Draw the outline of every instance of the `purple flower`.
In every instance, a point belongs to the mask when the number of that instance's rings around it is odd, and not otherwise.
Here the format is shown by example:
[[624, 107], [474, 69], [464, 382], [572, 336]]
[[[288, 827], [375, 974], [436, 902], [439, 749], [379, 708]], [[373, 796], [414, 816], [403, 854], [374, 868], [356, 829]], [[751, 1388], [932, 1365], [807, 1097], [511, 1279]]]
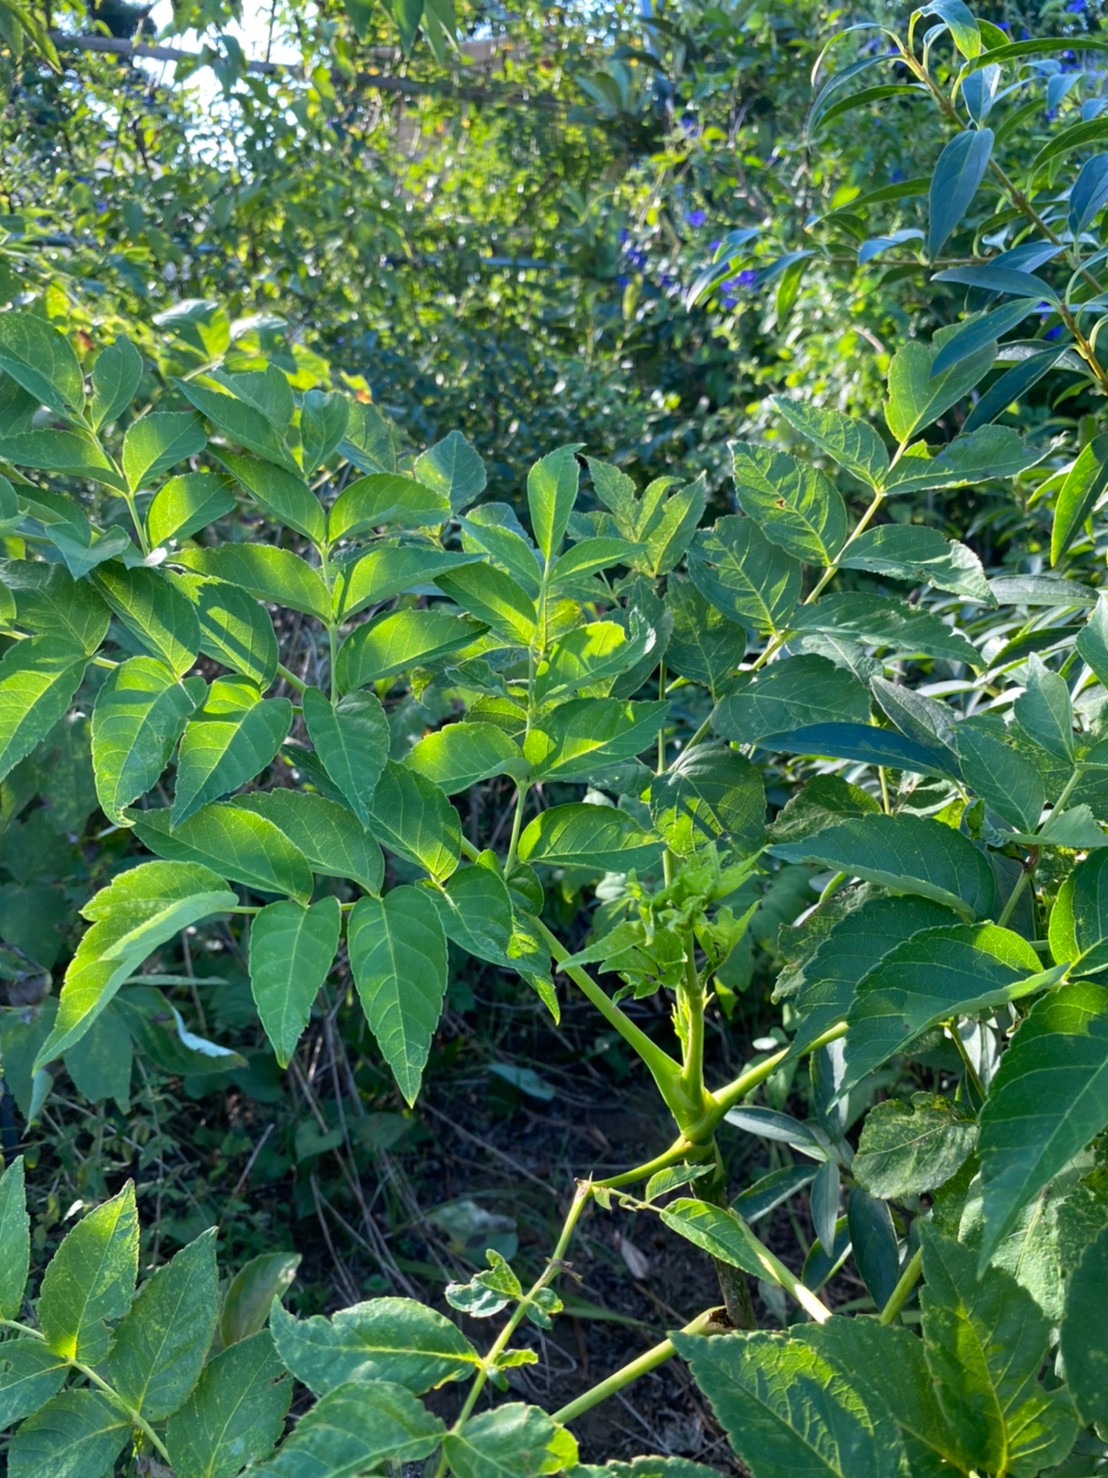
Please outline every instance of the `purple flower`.
[[1060, 337], [1062, 330], [1061, 325], [1056, 325], [1046, 331], [1043, 337], [1049, 340], [1055, 340]]
[[626, 287], [631, 279], [626, 274], [618, 274], [615, 279], [616, 284], [622, 287]]
[[900, 169], [894, 169], [890, 175], [890, 180], [893, 184], [902, 182], [906, 179], [906, 175], [904, 171]]
[[666, 273], [661, 273], [659, 280], [660, 286], [664, 289], [668, 289], [677, 285], [676, 281], [673, 277]]
[[737, 280], [735, 279], [740, 287], [745, 288], [753, 286], [757, 280], [759, 274], [756, 269], [745, 269], [738, 274]]
[[686, 213], [686, 220], [689, 226], [695, 229], [704, 226], [706, 219], [706, 212], [702, 209], [695, 209]]
[[644, 267], [646, 263], [646, 256], [644, 252], [636, 249], [629, 249], [625, 248], [625, 254], [630, 264], [635, 267], [640, 269]]
[[721, 246], [721, 239], [718, 239], [709, 243], [709, 251], [715, 252]]
[[1074, 14], [1080, 14], [1086, 9], [1085, 0], [1069, 0], [1065, 8], [1067, 12]]

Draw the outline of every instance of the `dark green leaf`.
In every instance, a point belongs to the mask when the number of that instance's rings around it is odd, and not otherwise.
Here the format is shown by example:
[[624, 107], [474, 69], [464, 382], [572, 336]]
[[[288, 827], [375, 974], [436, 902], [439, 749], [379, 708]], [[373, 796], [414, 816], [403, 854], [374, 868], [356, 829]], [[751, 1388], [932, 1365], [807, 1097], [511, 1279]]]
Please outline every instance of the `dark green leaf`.
[[933, 259], [959, 224], [971, 204], [988, 166], [991, 155], [994, 135], [990, 129], [983, 128], [960, 132], [946, 144], [936, 165], [931, 183], [929, 201], [928, 254]]
[[972, 1153], [976, 1139], [976, 1122], [948, 1098], [932, 1094], [914, 1093], [910, 1102], [893, 1098], [875, 1106], [866, 1117], [851, 1170], [859, 1184], [873, 1195], [894, 1201], [935, 1189], [949, 1179]]
[[293, 1388], [275, 1354], [271, 1335], [264, 1330], [218, 1354], [205, 1369], [196, 1388], [183, 1407], [169, 1419], [165, 1440], [177, 1478], [233, 1478], [246, 1462], [267, 1456], [282, 1432]]
[[737, 496], [741, 510], [756, 521], [768, 539], [802, 561], [824, 566], [833, 564], [848, 534], [848, 516], [842, 497], [824, 473], [785, 454], [731, 442], [730, 447]]
[[331, 896], [308, 907], [290, 900], [270, 904], [255, 917], [250, 930], [249, 967], [251, 987], [260, 1019], [282, 1068], [286, 1067], [309, 1020], [311, 1005], [331, 968], [338, 945], [341, 917], [338, 900]]
[[364, 825], [369, 825], [370, 805], [388, 758], [389, 733], [384, 711], [374, 694], [352, 693], [333, 706], [318, 689], [308, 688], [302, 698], [304, 719], [311, 739], [327, 773]]

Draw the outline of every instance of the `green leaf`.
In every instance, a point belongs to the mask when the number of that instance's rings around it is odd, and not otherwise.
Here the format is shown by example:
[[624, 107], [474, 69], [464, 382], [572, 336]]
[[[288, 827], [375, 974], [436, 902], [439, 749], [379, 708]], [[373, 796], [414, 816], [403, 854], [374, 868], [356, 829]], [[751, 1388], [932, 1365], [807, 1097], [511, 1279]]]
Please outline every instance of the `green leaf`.
[[920, 655], [977, 666], [982, 661], [974, 647], [958, 632], [936, 615], [881, 596], [845, 593], [823, 597], [818, 603], [797, 610], [789, 625], [797, 632], [817, 632], [895, 652], [899, 656]]
[[0, 1177], [0, 1318], [8, 1319], [17, 1318], [21, 1308], [29, 1270], [30, 1240], [29, 1218], [26, 1207], [23, 1157], [19, 1156], [11, 1162]]
[[889, 474], [886, 489], [888, 496], [900, 496], [916, 492], [959, 487], [988, 480], [1001, 480], [1016, 476], [1042, 459], [1042, 453], [1026, 445], [1012, 428], [985, 425], [970, 432], [958, 435], [932, 456], [922, 442], [915, 443]]
[[977, 1281], [974, 1253], [923, 1226], [923, 1267], [925, 1284], [920, 1296], [927, 1363], [963, 1469], [1010, 1473], [1013, 1478], [1033, 1478], [1066, 1457], [1078, 1430], [1070, 1394], [1062, 1388], [1047, 1393], [1037, 1379], [1048, 1352], [1050, 1325], [1027, 1292], [1007, 1273], [992, 1267]]
[[534, 774], [544, 779], [581, 778], [592, 774], [605, 765], [639, 755], [654, 742], [665, 721], [670, 705], [665, 701], [623, 702], [616, 699], [579, 698], [562, 703], [548, 716], [541, 718], [523, 740], [523, 753]]
[[682, 1335], [672, 1336], [679, 1354], [688, 1361], [696, 1382], [708, 1397], [731, 1442], [755, 1478], [776, 1478], [783, 1474], [804, 1474], [806, 1478], [898, 1478], [904, 1454], [894, 1425], [881, 1407], [869, 1408], [849, 1378], [843, 1376], [811, 1347], [779, 1334], [721, 1335], [711, 1339]]
[[972, 793], [981, 797], [1002, 818], [1023, 831], [1032, 832], [1038, 827], [1045, 802], [1045, 790], [1039, 768], [1022, 753], [983, 729], [975, 728], [971, 722], [963, 722], [957, 727], [955, 740], [963, 777]]
[[267, 545], [239, 543], [222, 545], [217, 548], [189, 548], [174, 552], [173, 561], [199, 573], [240, 586], [261, 600], [308, 614], [325, 623], [330, 619], [331, 599], [326, 585], [318, 571], [292, 552]]
[[169, 668], [151, 657], [132, 657], [111, 671], [96, 697], [91, 726], [92, 754], [97, 796], [106, 815], [117, 824], [123, 824], [123, 809], [150, 790], [164, 771], [174, 747], [201, 694], [201, 679], [179, 682]]
[[38, 1304], [39, 1322], [48, 1347], [59, 1356], [97, 1365], [108, 1352], [110, 1333], [104, 1321], [118, 1318], [130, 1309], [137, 1276], [139, 1231], [133, 1183], [129, 1182], [122, 1192], [87, 1214], [64, 1238], [44, 1272]]
[[170, 575], [174, 583], [195, 605], [200, 629], [200, 649], [207, 656], [247, 678], [263, 691], [271, 685], [276, 674], [279, 655], [273, 624], [266, 610], [245, 590], [221, 580], [192, 575]]
[[204, 431], [196, 417], [189, 413], [160, 412], [154, 411], [133, 422], [125, 433], [122, 450], [122, 466], [130, 490], [134, 492], [177, 463], [203, 450], [207, 443]]
[[866, 422], [849, 417], [838, 411], [816, 407], [806, 402], [791, 400], [779, 396], [773, 398], [771, 404], [802, 436], [828, 454], [838, 464], [874, 489], [882, 487], [889, 467], [888, 454], [880, 437]]
[[579, 482], [577, 456], [582, 444], [569, 444], [552, 452], [533, 465], [528, 474], [527, 495], [532, 530], [545, 561], [549, 565], [560, 548], [576, 500]]
[[215, 1255], [216, 1230], [212, 1227], [183, 1249], [144, 1283], [128, 1313], [117, 1328], [107, 1368], [113, 1386], [132, 1408], [152, 1422], [166, 1418], [181, 1406], [199, 1379], [216, 1326], [219, 1302], [218, 1274]]
[[93, 578], [98, 589], [116, 616], [147, 650], [180, 677], [194, 664], [200, 645], [200, 629], [195, 609], [186, 597], [172, 585], [164, 572], [151, 568], [136, 567], [130, 569], [114, 564], [100, 565]]
[[436, 583], [450, 599], [510, 642], [526, 646], [535, 642], [537, 621], [536, 608], [530, 596], [512, 577], [491, 565], [480, 563], [456, 567], [436, 575]]
[[890, 767], [922, 775], [950, 776], [953, 772], [953, 762], [936, 749], [927, 748], [888, 729], [873, 725], [829, 723], [808, 726], [786, 734], [779, 734], [764, 742], [781, 751], [818, 757], [848, 759], [869, 765]]
[[765, 793], [761, 775], [748, 760], [727, 747], [702, 744], [683, 753], [669, 769], [652, 781], [649, 794], [650, 813], [654, 824], [668, 846], [678, 857], [690, 857], [706, 845], [724, 841], [734, 854], [745, 859], [759, 852], [765, 840]]
[[666, 652], [667, 668], [692, 681], [705, 684], [714, 694], [737, 670], [744, 658], [748, 642], [746, 628], [729, 620], [705, 599], [690, 581], [673, 575], [667, 583], [666, 605], [673, 617], [674, 626]]
[[234, 510], [236, 505], [222, 478], [213, 472], [200, 471], [180, 475], [168, 480], [152, 498], [146, 514], [147, 533], [152, 547], [166, 544], [172, 539], [184, 539]]
[[987, 605], [995, 604], [980, 561], [966, 545], [947, 539], [936, 529], [911, 525], [890, 524], [866, 530], [851, 542], [838, 561], [840, 567], [865, 570], [914, 583], [922, 580], [939, 589], [952, 592]]
[[774, 633], [787, 624], [797, 605], [801, 590], [801, 565], [766, 539], [752, 519], [729, 516], [720, 519], [712, 529], [699, 532], [688, 554], [689, 574], [700, 593], [727, 618], [765, 633]]
[[819, 565], [832, 565], [845, 542], [848, 531], [847, 509], [840, 494], [824, 473], [781, 452], [730, 444], [737, 498], [742, 511], [757, 522], [768, 539], [802, 561]]
[[[557, 697], [567, 697], [576, 692], [590, 689], [597, 695], [607, 694], [621, 677], [632, 672], [659, 644], [659, 634], [633, 606], [628, 615], [626, 627], [614, 621], [599, 621], [577, 626], [558, 639], [549, 650], [547, 659], [538, 664], [535, 688], [535, 699], [545, 704]], [[732, 626], [739, 631], [744, 644], [747, 635]]]
[[213, 803], [203, 807], [177, 826], [171, 826], [168, 807], [129, 813], [136, 835], [149, 849], [166, 860], [200, 864], [223, 876], [262, 892], [287, 894], [306, 903], [313, 890], [312, 874], [304, 855], [274, 823], [263, 815], [230, 803]]
[[470, 511], [469, 516], [458, 520], [462, 530], [463, 549], [468, 553], [487, 557], [486, 561], [505, 571], [530, 595], [537, 597], [540, 586], [541, 558], [536, 548], [526, 536], [511, 505], [499, 503], [485, 503]]
[[[949, 334], [937, 333], [930, 346], [911, 339], [900, 347], [891, 364], [888, 380], [889, 396], [885, 406], [885, 416], [890, 430], [900, 443], [906, 443], [919, 431], [931, 424], [979, 383], [992, 366], [995, 358], [995, 344], [990, 342], [977, 353], [963, 360], [944, 373], [934, 374], [934, 362]], [[887, 480], [891, 489], [895, 487], [895, 475]]]
[[56, 1023], [36, 1057], [35, 1070], [46, 1065], [80, 1039], [120, 988], [158, 946], [192, 924], [238, 905], [238, 897], [216, 874], [203, 867], [180, 863], [148, 862], [119, 874], [81, 910], [94, 925], [83, 937], [66, 973]]
[[1078, 633], [1075, 644], [1078, 653], [1096, 675], [1102, 686], [1108, 686], [1108, 599], [1102, 596], [1097, 601], [1085, 627]]
[[259, 1254], [248, 1261], [237, 1272], [227, 1288], [219, 1321], [219, 1339], [225, 1348], [246, 1340], [265, 1328], [276, 1299], [282, 1298], [295, 1278], [301, 1259], [298, 1254], [277, 1251]]
[[366, 1390], [376, 1381], [389, 1381], [417, 1395], [450, 1381], [469, 1377], [480, 1363], [480, 1357], [454, 1323], [429, 1307], [410, 1299], [387, 1297], [356, 1304], [328, 1318], [319, 1316], [298, 1320], [276, 1305], [270, 1321], [278, 1353], [291, 1373], [317, 1395], [324, 1395], [353, 1381]]
[[[299, 468], [284, 438], [269, 417], [241, 394], [249, 375], [221, 375], [217, 374], [190, 379], [175, 379], [174, 385], [205, 418], [243, 447], [295, 474], [299, 473]], [[290, 394], [286, 425], [292, 421]]]
[[370, 1027], [406, 1101], [412, 1106], [418, 1096], [421, 1078], [441, 1012], [447, 981], [447, 954], [445, 937], [437, 910], [423, 891], [403, 885], [390, 891], [383, 899], [364, 897], [357, 902], [348, 919], [347, 934], [351, 971]]
[[525, 768], [520, 747], [499, 728], [491, 723], [463, 721], [449, 724], [419, 740], [411, 750], [405, 762], [414, 771], [435, 783], [448, 795], [456, 794], [495, 774], [520, 772]]
[[380, 890], [384, 871], [383, 859], [376, 841], [344, 806], [323, 796], [281, 787], [263, 792], [249, 792], [236, 798], [233, 805], [240, 810], [251, 811], [274, 823], [303, 855], [314, 873], [353, 881], [373, 894]]
[[6, 775], [39, 744], [63, 716], [80, 684], [89, 660], [85, 652], [68, 637], [45, 635], [14, 643], [0, 659], [0, 778]]
[[388, 759], [390, 739], [387, 721], [380, 703], [374, 695], [355, 692], [346, 696], [335, 706], [318, 689], [308, 688], [302, 698], [303, 714], [310, 738], [329, 776], [364, 825], [369, 825], [371, 801]]
[[0, 367], [37, 401], [63, 416], [81, 414], [84, 404], [84, 380], [81, 366], [68, 339], [43, 319], [31, 313], [9, 309], [0, 316]]
[[375, 474], [396, 472], [396, 454], [389, 425], [375, 405], [350, 399], [348, 403], [348, 415], [345, 438], [340, 443], [339, 450], [348, 461], [362, 472]]
[[131, 1424], [120, 1408], [97, 1390], [64, 1390], [25, 1421], [12, 1438], [8, 1450], [10, 1478], [85, 1478], [110, 1471], [131, 1434]]
[[293, 901], [274, 902], [255, 917], [250, 930], [249, 967], [251, 988], [261, 1021], [282, 1069], [287, 1067], [300, 1037], [308, 1023], [311, 1006], [330, 970], [338, 945], [341, 915], [337, 898], [325, 898], [309, 907]]
[[429, 545], [381, 543], [356, 559], [335, 565], [334, 608], [336, 618], [346, 620], [371, 605], [379, 604], [399, 593], [430, 585], [442, 572], [477, 561], [477, 554], [444, 551]]
[[169, 1419], [165, 1439], [176, 1478], [233, 1478], [246, 1462], [267, 1457], [282, 1432], [292, 1393], [268, 1332], [262, 1331], [218, 1354], [203, 1371], [196, 1389], [182, 1408]]
[[104, 425], [116, 420], [123, 410], [128, 408], [135, 397], [141, 381], [144, 367], [142, 356], [130, 340], [121, 335], [98, 354], [91, 374], [92, 396], [89, 412], [92, 428], [97, 431]]
[[345, 436], [350, 402], [339, 392], [325, 392], [318, 389], [312, 389], [305, 392], [302, 398], [299, 428], [303, 447], [304, 472], [309, 476], [332, 456]]
[[472, 643], [484, 628], [466, 617], [456, 616], [440, 609], [402, 609], [388, 612], [356, 627], [339, 648], [335, 668], [336, 680], [341, 691], [350, 692], [383, 678], [392, 677], [420, 665], [429, 664]]
[[371, 529], [396, 525], [406, 530], [424, 527], [438, 527], [450, 518], [450, 502], [444, 494], [413, 479], [395, 474], [371, 474], [352, 483], [339, 494], [328, 514], [327, 536], [330, 543], [355, 537]]
[[674, 1231], [715, 1258], [740, 1269], [754, 1277], [776, 1281], [765, 1249], [737, 1213], [697, 1199], [687, 1197], [674, 1199], [659, 1211], [662, 1221]]
[[384, 1463], [411, 1463], [430, 1456], [441, 1445], [446, 1426], [404, 1387], [387, 1381], [348, 1383], [327, 1393], [303, 1416], [275, 1456], [263, 1466], [250, 1470], [261, 1478], [356, 1478]]
[[460, 1432], [447, 1434], [442, 1447], [457, 1478], [526, 1478], [545, 1473], [563, 1472], [568, 1464], [577, 1462], [577, 1444], [571, 1434], [538, 1408], [520, 1403], [509, 1403], [469, 1418]]
[[326, 541], [326, 516], [318, 499], [303, 479], [274, 464], [221, 451], [218, 457], [259, 506], [282, 524], [297, 531], [318, 547]]
[[1075, 240], [1089, 227], [1108, 201], [1108, 155], [1098, 154], [1084, 161], [1070, 192], [1068, 221]]
[[[994, 136], [990, 129], [965, 130], [954, 136], [945, 146], [935, 167], [931, 182], [929, 196], [928, 255], [934, 260], [949, 237], [958, 226], [972, 202], [989, 164]], [[901, 434], [889, 423], [897, 436]]]
[[5, 1340], [0, 1347], [0, 1421], [6, 1429], [40, 1409], [64, 1384], [70, 1369], [66, 1362], [48, 1350], [44, 1342], [37, 1338], [27, 1337]]
[[823, 657], [811, 653], [780, 659], [757, 672], [740, 674], [711, 714], [712, 727], [724, 738], [739, 743], [752, 744], [817, 723], [840, 721], [867, 725], [870, 715], [870, 696], [853, 674]]
[[[43, 429], [0, 434], [0, 457], [18, 467], [42, 469], [91, 479], [119, 491], [126, 491], [126, 481], [95, 438], [86, 431], [64, 431]], [[62, 547], [54, 530], [49, 536]]]
[[1013, 1225], [1023, 1207], [1108, 1124], [1108, 992], [1090, 981], [1064, 985], [1037, 1002], [1016, 1032], [994, 1078], [981, 1117], [981, 1156], [985, 1225], [980, 1252], [982, 1267]]
[[438, 442], [416, 459], [413, 472], [420, 483], [447, 498], [454, 513], [460, 512], [476, 500], [485, 489], [487, 482], [486, 470], [482, 459], [459, 431], [453, 429], [444, 439]]
[[1075, 976], [1097, 975], [1108, 967], [1108, 853], [1098, 853], [1080, 862], [1060, 886], [1049, 922], [1049, 941], [1052, 955], [1056, 962], [1069, 964]]
[[268, 766], [289, 732], [293, 706], [284, 698], [262, 701], [258, 690], [243, 678], [222, 678], [212, 683], [204, 706], [188, 721], [180, 743], [172, 822], [177, 827], [207, 803], [239, 788]]
[[[990, 311], [976, 314], [959, 324], [955, 332], [946, 337], [935, 359], [932, 370], [933, 374], [941, 374], [989, 345], [996, 354], [997, 341], [1020, 324], [1035, 311], [1040, 295], [1036, 290], [1037, 280], [1028, 274], [1028, 283], [1034, 295], [1030, 297], [1024, 296]], [[947, 278], [945, 274], [937, 274], [936, 280]]]
[[64, 1057], [65, 1067], [78, 1091], [91, 1102], [100, 1102], [113, 1097], [124, 1112], [129, 1112], [131, 1085], [134, 1062], [134, 1043], [128, 1022], [114, 1002], [107, 1006], [77, 1043], [67, 1050]]
[[898, 1200], [936, 1189], [951, 1177], [972, 1153], [976, 1139], [975, 1119], [948, 1099], [936, 1094], [914, 1093], [910, 1102], [894, 1098], [876, 1105], [865, 1118], [852, 1170], [855, 1179], [869, 1194], [889, 1200]]
[[990, 916], [996, 890], [988, 859], [964, 835], [934, 819], [909, 816], [870, 815], [839, 822], [800, 842], [775, 844], [769, 851], [787, 861], [810, 862], [885, 886], [893, 892], [917, 895], [948, 906], [967, 918]]
[[1041, 972], [1037, 955], [1020, 935], [992, 924], [943, 926], [920, 931], [891, 950], [857, 986], [856, 996], [848, 1014], [848, 1033], [844, 1050], [846, 1066], [837, 1088], [839, 1095], [902, 1050], [927, 1029], [949, 1019], [1005, 1004], [1056, 980], [1060, 971]]
[[1103, 1424], [1108, 1418], [1108, 1347], [1104, 1339], [1103, 1291], [1108, 1273], [1108, 1228], [1104, 1228], [1096, 1239], [1086, 1247], [1077, 1265], [1070, 1274], [1066, 1295], [1065, 1313], [1061, 1328], [1060, 1346], [1069, 1389], [1084, 1424]]
[[1066, 553], [1093, 511], [1108, 485], [1108, 436], [1100, 435], [1083, 447], [1068, 473], [1057, 494], [1051, 543], [1051, 563], [1056, 566]]
[[521, 861], [555, 866], [577, 866], [599, 871], [623, 872], [648, 868], [659, 860], [664, 843], [644, 830], [627, 814], [607, 806], [572, 803], [553, 807], [541, 813], [524, 828], [520, 841], [519, 856]]
[[1034, 653], [1028, 660], [1025, 690], [1014, 700], [1013, 711], [1016, 721], [1022, 731], [1053, 758], [1070, 765], [1074, 758], [1074, 716], [1068, 687], [1064, 679], [1047, 668]]
[[436, 880], [442, 881], [455, 870], [460, 856], [461, 834], [458, 814], [443, 791], [431, 781], [402, 765], [390, 761], [377, 784], [370, 808], [372, 829], [383, 844], [398, 855], [422, 867]]
[[466, 866], [456, 871], [441, 889], [428, 889], [427, 894], [437, 909], [448, 939], [476, 957], [526, 976], [549, 976], [550, 952], [541, 943], [525, 917], [518, 917], [513, 910], [512, 896], [500, 874], [485, 866]]

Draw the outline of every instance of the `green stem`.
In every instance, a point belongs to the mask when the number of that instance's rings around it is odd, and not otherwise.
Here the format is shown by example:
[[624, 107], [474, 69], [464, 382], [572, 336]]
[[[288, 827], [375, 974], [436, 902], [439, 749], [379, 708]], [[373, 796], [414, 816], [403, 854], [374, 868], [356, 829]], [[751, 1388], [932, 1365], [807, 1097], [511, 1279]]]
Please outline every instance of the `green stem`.
[[299, 693], [302, 694], [307, 691], [308, 685], [294, 674], [285, 664], [278, 663], [277, 670], [281, 677], [292, 687]]
[[[618, 1370], [572, 1402], [552, 1414], [552, 1420], [562, 1425], [567, 1425], [601, 1403], [668, 1361], [678, 1353], [671, 1339], [666, 1339]], [[720, 1310], [712, 1309], [704, 1312], [681, 1328], [680, 1333], [694, 1335], [698, 1334], [711, 1335], [725, 1332], [726, 1326], [718, 1321]]]
[[[129, 1420], [142, 1431], [162, 1459], [168, 1464], [170, 1460], [168, 1451], [152, 1427], [106, 1382], [90, 1367], [75, 1359], [59, 1356], [71, 1367], [104, 1393], [119, 1409], [126, 1413]], [[45, 1337], [40, 1330], [11, 1319], [0, 1318], [0, 1327], [7, 1328], [45, 1343]]]
[[879, 1316], [879, 1323], [884, 1326], [891, 1325], [898, 1316], [920, 1277], [922, 1272], [922, 1246], [913, 1255], [906, 1265], [894, 1289]]
[[683, 1060], [681, 1076], [690, 1100], [699, 1103], [704, 1097], [703, 1060], [704, 1056], [705, 992], [697, 970], [694, 956], [695, 938], [691, 927], [687, 932], [685, 947], [686, 953], [685, 978], [678, 991], [678, 1009], [683, 1018]]
[[[663, 1099], [680, 1126], [691, 1117], [689, 1104], [681, 1082], [682, 1069], [680, 1064], [647, 1036], [607, 995], [584, 970], [576, 966], [569, 966], [563, 970], [647, 1066]], [[560, 967], [569, 956], [569, 952], [546, 926], [538, 919], [536, 926]]]
[[[1006, 926], [1030, 880], [1038, 859], [1036, 855], [1033, 859], [1029, 858], [1011, 892], [997, 921], [998, 926]], [[1062, 790], [1052, 809], [1051, 816], [1061, 812], [1084, 772], [1082, 766], [1078, 765]], [[1035, 834], [1040, 834], [1044, 828], [1040, 826]]]
[[[699, 1142], [710, 1136], [729, 1110], [772, 1075], [792, 1054], [793, 1048], [789, 1045], [748, 1070], [726, 1086], [708, 1094], [711, 1104], [700, 1119], [684, 1128], [685, 1138]], [[847, 1030], [846, 1022], [840, 1022], [821, 1035], [798, 1055], [808, 1055], [823, 1046], [844, 1036]]]
[[516, 797], [516, 803], [504, 872], [509, 875], [515, 866], [522, 827], [522, 823], [526, 799], [529, 791], [529, 786], [526, 782], [522, 782], [517, 786]]
[[[504, 1351], [515, 1331], [526, 1316], [528, 1306], [543, 1289], [548, 1286], [562, 1269], [564, 1256], [578, 1221], [592, 1194], [592, 1182], [579, 1182], [556, 1245], [542, 1274], [517, 1306], [488, 1352], [481, 1368], [474, 1379], [458, 1417], [451, 1428], [451, 1435], [459, 1435], [473, 1410], [499, 1355]], [[444, 1478], [449, 1466], [448, 1454], [443, 1452], [433, 1478]]]

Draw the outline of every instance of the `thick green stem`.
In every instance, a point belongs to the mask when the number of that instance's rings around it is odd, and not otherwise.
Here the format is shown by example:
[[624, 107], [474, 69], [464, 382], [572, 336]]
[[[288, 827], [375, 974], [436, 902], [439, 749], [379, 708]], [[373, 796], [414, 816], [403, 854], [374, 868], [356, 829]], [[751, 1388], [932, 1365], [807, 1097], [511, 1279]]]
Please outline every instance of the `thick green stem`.
[[[563, 970], [647, 1066], [667, 1106], [681, 1127], [694, 1115], [694, 1106], [689, 1103], [681, 1079], [681, 1065], [646, 1035], [607, 995], [584, 970], [576, 966], [569, 966]], [[538, 920], [538, 929], [559, 965], [569, 958], [569, 952], [542, 922]]]
[[[552, 1414], [552, 1420], [567, 1425], [601, 1403], [668, 1361], [677, 1354], [671, 1339], [666, 1339], [618, 1370], [572, 1402]], [[712, 1309], [704, 1312], [681, 1328], [680, 1333], [711, 1335], [725, 1332], [726, 1326], [718, 1320], [719, 1309]]]
[[684, 983], [678, 988], [678, 1010], [683, 1029], [683, 1047], [682, 1082], [691, 1101], [700, 1102], [704, 1097], [703, 1059], [704, 1055], [705, 1001], [706, 992], [698, 973], [695, 961], [695, 938], [691, 927], [687, 932], [685, 945], [686, 955]]
[[[592, 1182], [579, 1182], [556, 1245], [542, 1274], [515, 1309], [487, 1354], [480, 1370], [474, 1379], [458, 1417], [451, 1428], [451, 1435], [460, 1434], [489, 1378], [489, 1373], [496, 1368], [496, 1360], [505, 1349], [516, 1330], [525, 1317], [528, 1305], [563, 1270], [563, 1260], [577, 1223], [592, 1194]], [[435, 1478], [441, 1478], [448, 1472], [449, 1456], [444, 1452], [435, 1471]]]
[[522, 827], [522, 823], [526, 798], [530, 787], [525, 783], [520, 783], [517, 789], [516, 798], [516, 803], [505, 867], [505, 872], [510, 874], [515, 866]]
[[913, 1254], [879, 1316], [879, 1324], [886, 1326], [891, 1325], [900, 1313], [921, 1275], [922, 1269], [922, 1247]]

